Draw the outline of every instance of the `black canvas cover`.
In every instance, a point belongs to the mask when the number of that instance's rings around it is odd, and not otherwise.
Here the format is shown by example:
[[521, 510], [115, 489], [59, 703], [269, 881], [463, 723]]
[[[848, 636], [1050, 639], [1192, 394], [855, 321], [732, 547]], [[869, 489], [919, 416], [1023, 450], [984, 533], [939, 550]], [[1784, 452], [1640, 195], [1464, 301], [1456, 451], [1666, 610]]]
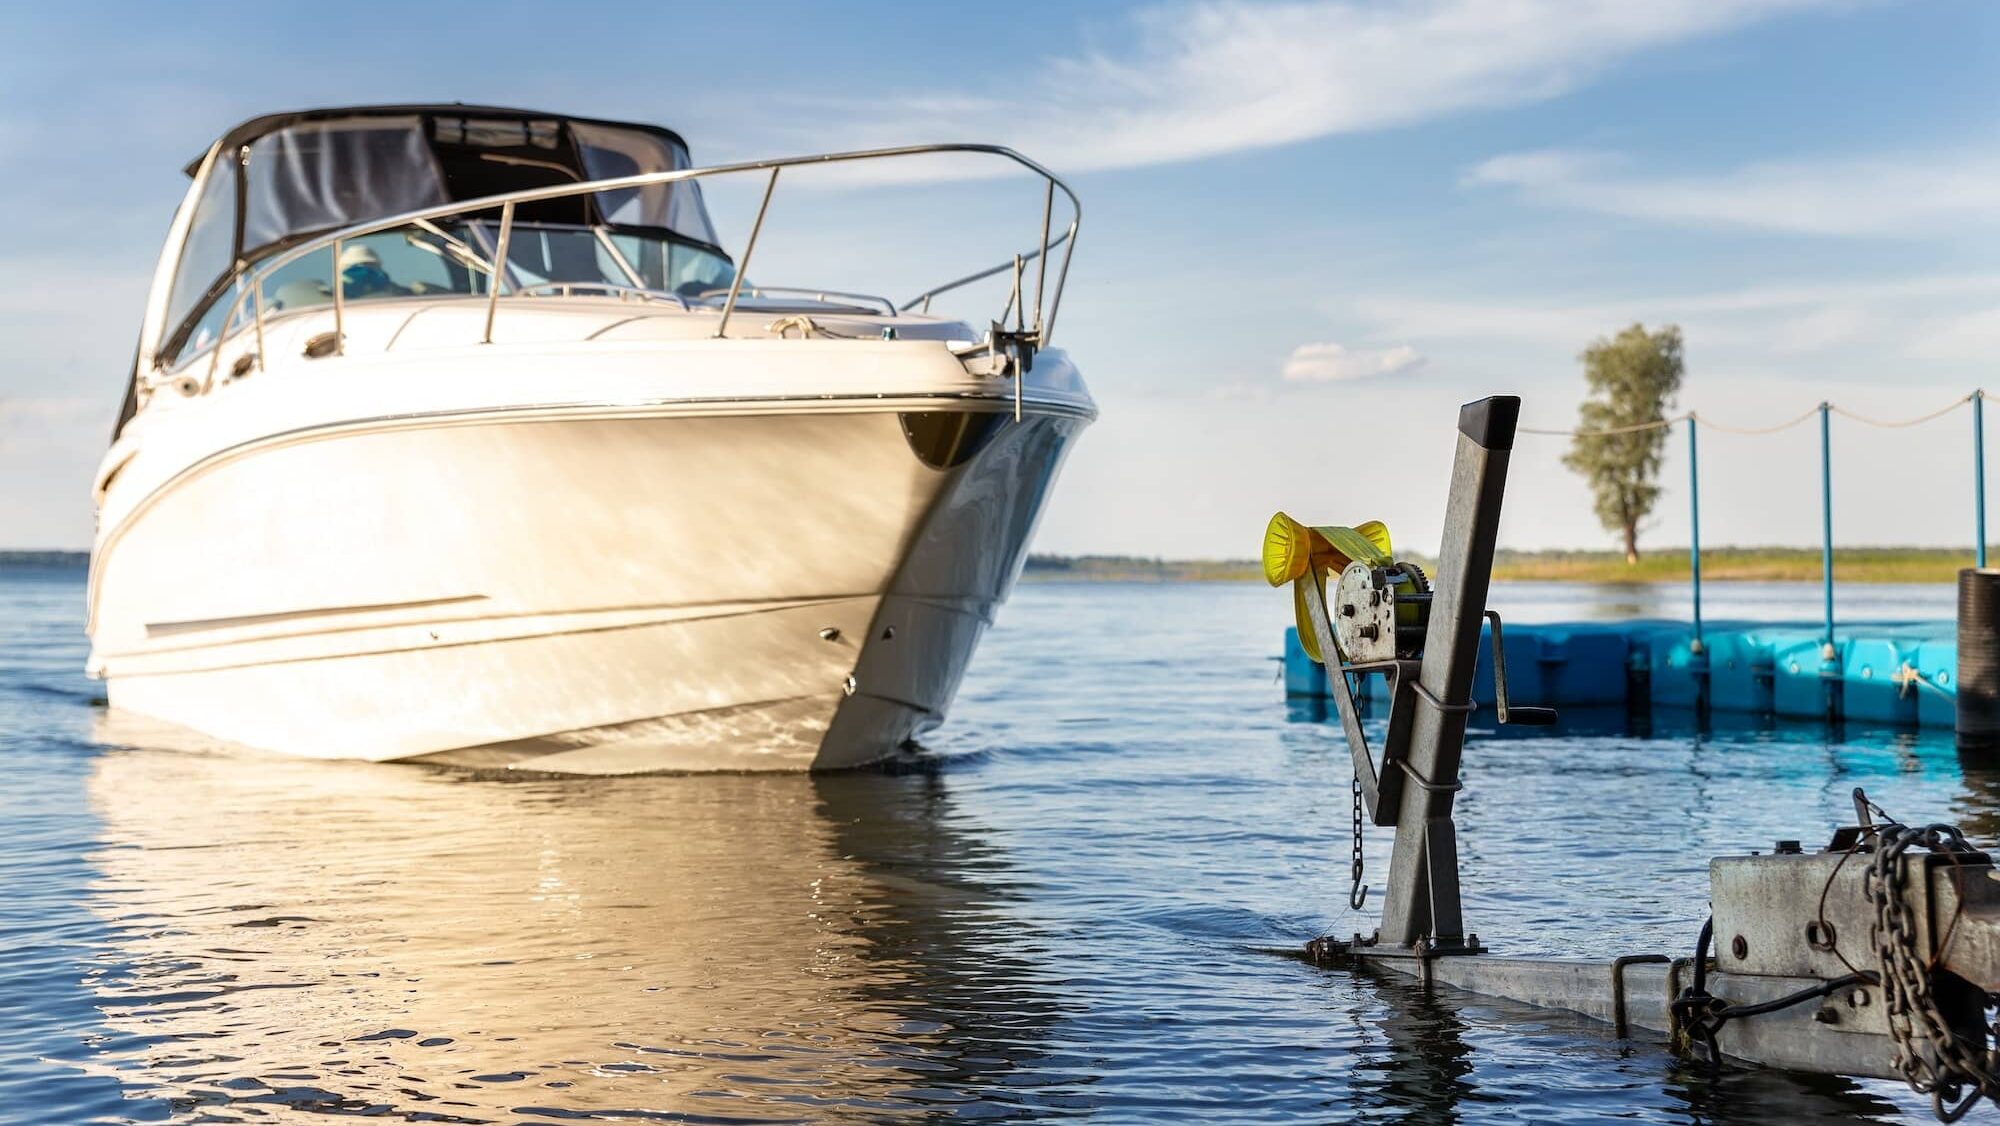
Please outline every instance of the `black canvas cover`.
[[[690, 168], [687, 146], [676, 133], [654, 126], [579, 118], [527, 110], [451, 103], [318, 109], [268, 115], [242, 123], [223, 136], [173, 281], [158, 354], [176, 355], [195, 325], [233, 283], [239, 261], [252, 265], [273, 252], [332, 230], [455, 202], [539, 187]], [[695, 243], [724, 257], [697, 184], [691, 181], [617, 190], [523, 206], [516, 217], [523, 222], [607, 223]], [[195, 176], [204, 162], [198, 159], [187, 168]]]
[[450, 202], [421, 117], [409, 116], [304, 122], [278, 129], [250, 143], [242, 164], [245, 192], [241, 237], [244, 248], [254, 255], [258, 249], [309, 233], [333, 229]]

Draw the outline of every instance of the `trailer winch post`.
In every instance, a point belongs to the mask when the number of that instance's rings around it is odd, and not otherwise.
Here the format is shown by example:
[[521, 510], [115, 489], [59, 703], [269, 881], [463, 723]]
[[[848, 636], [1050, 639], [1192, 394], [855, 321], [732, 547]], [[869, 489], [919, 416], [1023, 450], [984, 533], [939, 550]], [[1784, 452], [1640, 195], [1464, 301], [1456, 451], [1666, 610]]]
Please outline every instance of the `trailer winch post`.
[[1422, 939], [1427, 953], [1469, 952], [1460, 904], [1456, 831], [1452, 815], [1507, 472], [1520, 406], [1518, 397], [1496, 395], [1462, 407], [1448, 504], [1409, 745], [1404, 760], [1409, 783], [1402, 787], [1393, 854], [1377, 947], [1414, 949]]
[[[1907, 826], [1887, 818], [1856, 789], [1857, 825], [1842, 827], [1815, 853], [1796, 840], [1779, 840], [1770, 853], [1715, 857], [1710, 863], [1709, 910], [1692, 959], [1648, 951], [1605, 960], [1491, 956], [1463, 923], [1453, 814], [1507, 472], [1520, 400], [1502, 395], [1462, 407], [1437, 577], [1429, 581], [1413, 563], [1384, 558], [1347, 560], [1332, 598], [1311, 568], [1293, 576], [1356, 764], [1355, 784], [1374, 824], [1396, 828], [1380, 928], [1373, 938], [1321, 936], [1306, 944], [1305, 959], [1319, 965], [1345, 965], [1581, 1014], [1609, 1023], [1618, 1035], [1662, 1036], [1680, 1050], [1798, 1070], [1905, 1080], [1930, 1096], [1939, 1119], [1952, 1122], [1981, 1098], [2000, 1102], [2000, 1034], [1984, 1015], [2000, 1003], [2000, 869], [1950, 825]], [[2000, 570], [1974, 569], [1961, 574], [1960, 741], [1976, 736], [1965, 711], [1986, 664], [1999, 666]], [[1348, 678], [1384, 675], [1390, 706], [1378, 760], [1367, 741]], [[1500, 723], [1553, 724], [1554, 710], [1509, 703], [1498, 615], [1493, 614], [1495, 716]], [[1416, 608], [1407, 638], [1397, 637], [1405, 604]], [[1359, 857], [1360, 808], [1353, 829]]]

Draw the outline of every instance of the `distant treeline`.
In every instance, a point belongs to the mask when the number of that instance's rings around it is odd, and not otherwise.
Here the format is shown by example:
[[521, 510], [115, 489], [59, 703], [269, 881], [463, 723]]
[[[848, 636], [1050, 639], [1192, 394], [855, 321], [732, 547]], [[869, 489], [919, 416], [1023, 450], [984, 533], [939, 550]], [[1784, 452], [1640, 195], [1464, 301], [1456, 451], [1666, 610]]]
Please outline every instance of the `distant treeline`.
[[73, 567], [82, 568], [88, 565], [89, 553], [78, 551], [32, 550], [0, 550], [0, 566]]
[[1025, 564], [1024, 578], [1031, 580], [1155, 582], [1180, 581], [1226, 581], [1261, 580], [1260, 564], [1250, 560], [1174, 560], [1129, 556], [1071, 556], [1030, 554]]
[[[1628, 565], [1618, 551], [1520, 551], [1503, 549], [1496, 553], [1494, 578], [1519, 581], [1654, 582], [1686, 581], [1691, 573], [1686, 549], [1660, 548], [1647, 553], [1637, 564]], [[1033, 581], [1169, 582], [1174, 581], [1261, 581], [1261, 568], [1256, 560], [1182, 560], [1116, 555], [1069, 556], [1035, 553], [1026, 560], [1024, 578]], [[1959, 569], [1974, 564], [1970, 548], [1891, 548], [1838, 548], [1835, 553], [1835, 579], [1856, 582], [1951, 582]], [[1703, 580], [1816, 581], [1820, 577], [1821, 555], [1817, 548], [1705, 548], [1702, 559]], [[0, 566], [67, 567], [86, 568], [90, 557], [86, 551], [0, 550]], [[1413, 559], [1434, 572], [1435, 560], [1416, 555]], [[2000, 546], [1994, 547], [1993, 558], [2000, 558]]]
[[[1661, 582], [1688, 581], [1691, 572], [1688, 551], [1684, 548], [1655, 548], [1629, 566], [1619, 551], [1496, 552], [1495, 578], [1521, 580], [1561, 580], [1603, 582]], [[1891, 547], [1835, 548], [1833, 573], [1837, 582], [1953, 583], [1958, 570], [1975, 565], [1973, 549], [1969, 546], [1960, 548]], [[1703, 550], [1701, 562], [1703, 581], [1819, 581], [1823, 556], [1818, 548], [1730, 547]]]
[[[1620, 551], [1530, 551], [1502, 550], [1496, 553], [1494, 578], [1513, 581], [1662, 582], [1688, 581], [1691, 566], [1686, 549], [1658, 548], [1647, 553], [1635, 564], [1628, 565]], [[1023, 578], [1039, 581], [1261, 581], [1261, 568], [1256, 560], [1174, 560], [1128, 556], [1082, 556], [1030, 555]], [[1835, 553], [1835, 579], [1850, 582], [1952, 582], [1958, 569], [1974, 564], [1970, 548], [1838, 548]], [[1817, 548], [1705, 548], [1702, 558], [1703, 580], [1818, 581], [1822, 556]], [[1435, 560], [1417, 556], [1413, 559], [1434, 573]]]

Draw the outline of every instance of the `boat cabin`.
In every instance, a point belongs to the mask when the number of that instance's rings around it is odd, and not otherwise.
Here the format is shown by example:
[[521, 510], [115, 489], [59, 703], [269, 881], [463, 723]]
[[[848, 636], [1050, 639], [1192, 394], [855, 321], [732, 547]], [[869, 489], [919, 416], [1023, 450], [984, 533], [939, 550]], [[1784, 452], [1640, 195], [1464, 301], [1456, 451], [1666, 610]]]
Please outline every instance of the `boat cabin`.
[[[665, 128], [502, 108], [449, 104], [318, 109], [261, 116], [234, 127], [186, 169], [194, 181], [156, 280], [138, 367], [172, 369], [214, 343], [247, 275], [270, 256], [342, 228], [462, 201], [540, 188], [691, 167], [685, 141]], [[573, 195], [518, 204], [506, 255], [507, 291], [563, 283], [639, 288], [693, 297], [728, 285], [733, 274], [694, 181]], [[486, 292], [497, 242], [499, 208], [415, 223], [343, 242], [338, 263], [324, 247], [281, 268], [265, 284], [263, 298], [270, 312], [332, 302], [336, 275], [345, 301]]]

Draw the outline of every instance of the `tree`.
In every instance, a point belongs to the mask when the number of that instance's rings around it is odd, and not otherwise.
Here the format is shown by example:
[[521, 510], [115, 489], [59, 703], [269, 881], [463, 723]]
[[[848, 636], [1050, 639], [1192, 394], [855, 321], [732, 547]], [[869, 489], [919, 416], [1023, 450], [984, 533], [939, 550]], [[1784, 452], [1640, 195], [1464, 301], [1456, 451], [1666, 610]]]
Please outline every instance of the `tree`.
[[1673, 324], [1651, 333], [1637, 322], [1611, 338], [1595, 340], [1580, 356], [1589, 390], [1579, 409], [1579, 432], [1563, 463], [1585, 478], [1593, 493], [1594, 511], [1607, 531], [1621, 533], [1627, 565], [1638, 562], [1638, 527], [1653, 508], [1660, 492], [1657, 481], [1668, 431], [1663, 427], [1639, 428], [1661, 419], [1672, 407], [1684, 374], [1682, 335]]

